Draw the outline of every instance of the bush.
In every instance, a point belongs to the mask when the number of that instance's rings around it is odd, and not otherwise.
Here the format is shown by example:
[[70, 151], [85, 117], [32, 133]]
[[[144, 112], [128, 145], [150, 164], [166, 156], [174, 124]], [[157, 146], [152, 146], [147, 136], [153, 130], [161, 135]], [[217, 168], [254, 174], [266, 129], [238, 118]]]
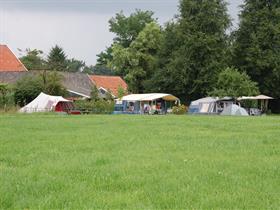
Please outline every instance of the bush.
[[79, 110], [88, 112], [94, 114], [110, 114], [113, 112], [114, 108], [114, 102], [112, 101], [101, 100], [93, 101], [94, 100], [88, 101], [84, 100], [74, 101], [75, 108]]
[[10, 86], [6, 84], [1, 84], [0, 82], [0, 112], [9, 112], [10, 110], [14, 110], [16, 109], [14, 101], [14, 94], [11, 87]]
[[182, 115], [186, 114], [186, 113], [188, 109], [185, 105], [180, 105], [172, 107], [172, 113], [176, 115]]
[[43, 90], [43, 86], [39, 78], [37, 77], [30, 76], [26, 76], [17, 81], [17, 82], [15, 85], [15, 91], [14, 95], [15, 99], [15, 103], [22, 107], [23, 106], [27, 104], [36, 98]]
[[29, 75], [24, 77], [17, 81], [15, 85], [15, 90], [14, 95], [15, 103], [20, 106], [23, 106], [27, 104], [33, 100], [42, 92], [52, 95], [59, 95], [63, 96], [67, 93], [66, 92], [65, 88], [62, 86], [61, 81], [61, 77], [55, 72], [50, 72], [52, 73], [43, 72], [45, 73], [39, 75], [33, 76]]
[[218, 79], [216, 85], [216, 87], [211, 91], [208, 94], [215, 97], [217, 96], [222, 97], [228, 96], [230, 97], [249, 96], [253, 96], [259, 94], [259, 90], [257, 84], [258, 83], [253, 82], [248, 75], [244, 72], [240, 72], [236, 69], [232, 68], [227, 68], [218, 75]]

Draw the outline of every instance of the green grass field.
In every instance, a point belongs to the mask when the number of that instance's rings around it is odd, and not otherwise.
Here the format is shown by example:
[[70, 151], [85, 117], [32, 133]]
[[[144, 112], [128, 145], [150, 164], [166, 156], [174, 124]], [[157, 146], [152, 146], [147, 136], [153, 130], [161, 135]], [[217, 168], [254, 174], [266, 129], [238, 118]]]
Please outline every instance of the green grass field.
[[7, 209], [155, 209], [278, 209], [280, 205], [280, 117], [219, 117], [197, 116], [130, 116], [126, 115], [114, 116], [74, 116], [52, 115], [1, 115], [0, 123], [0, 209]]

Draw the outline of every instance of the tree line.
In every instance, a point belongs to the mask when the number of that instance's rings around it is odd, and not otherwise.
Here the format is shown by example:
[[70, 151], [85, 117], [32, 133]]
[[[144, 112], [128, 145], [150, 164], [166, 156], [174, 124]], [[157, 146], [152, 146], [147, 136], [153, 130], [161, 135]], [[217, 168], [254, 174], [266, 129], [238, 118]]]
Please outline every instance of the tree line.
[[280, 98], [280, 2], [275, 0], [265, 0], [261, 1], [245, 0], [240, 15], [239, 27], [235, 30], [231, 29], [232, 24], [227, 9], [227, 3], [223, 0], [180, 0], [178, 15], [163, 26], [159, 25], [158, 21], [153, 17], [154, 13], [150, 11], [142, 11], [138, 10], [126, 17], [122, 12], [118, 13], [109, 22], [110, 31], [115, 34], [112, 45], [98, 55], [97, 64], [112, 68], [117, 75], [122, 76], [127, 81], [130, 91], [137, 93], [150, 92], [168, 92], [180, 97], [182, 101], [188, 102], [195, 99], [209, 95], [222, 96], [231, 96], [254, 95], [261, 93], [269, 95], [276, 98]]
[[237, 30], [232, 30], [232, 23], [227, 10], [227, 2], [223, 0], [180, 0], [178, 14], [163, 26], [159, 24], [152, 11], [144, 11], [138, 10], [127, 16], [122, 12], [117, 13], [109, 22], [109, 30], [116, 35], [110, 46], [98, 55], [97, 64], [93, 66], [85, 66], [85, 62], [74, 59], [67, 59], [63, 49], [58, 46], [53, 47], [45, 61], [41, 56], [41, 50], [27, 50], [26, 56], [21, 57], [21, 61], [30, 69], [48, 69], [60, 71], [79, 72], [102, 74], [112, 74], [122, 76], [128, 84], [130, 92], [136, 93], [155, 92], [166, 92], [178, 96], [182, 101], [187, 103], [192, 100], [207, 96], [230, 96], [255, 95], [261, 93], [280, 99], [280, 0], [265, 0], [261, 1], [251, 0], [245, 0], [240, 15], [240, 22]]
[[29, 48], [24, 50], [18, 49], [23, 55], [19, 58], [28, 70], [46, 70], [55, 71], [76, 72], [81, 72], [90, 74], [103, 75], [114, 75], [114, 72], [105, 66], [95, 65], [91, 65], [87, 66], [84, 61], [73, 58], [69, 59], [65, 52], [63, 48], [57, 45], [53, 46], [45, 59], [43, 50], [33, 49], [29, 49]]

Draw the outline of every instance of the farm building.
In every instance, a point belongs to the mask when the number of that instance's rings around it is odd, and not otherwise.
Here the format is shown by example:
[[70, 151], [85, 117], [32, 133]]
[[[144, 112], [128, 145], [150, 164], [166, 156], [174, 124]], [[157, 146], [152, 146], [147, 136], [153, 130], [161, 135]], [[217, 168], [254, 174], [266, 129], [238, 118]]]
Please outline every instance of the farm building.
[[26, 68], [21, 62], [15, 55], [8, 47], [7, 45], [0, 45], [0, 72], [26, 72], [27, 70]]
[[93, 83], [95, 84], [99, 91], [101, 97], [105, 98], [107, 92], [111, 94], [113, 98], [117, 98], [118, 94], [118, 89], [121, 88], [126, 92], [128, 91], [128, 86], [124, 80], [121, 77], [117, 76], [105, 76], [95, 75], [91, 75], [90, 77]]
[[[42, 71], [37, 70], [29, 71], [27, 69], [9, 48], [5, 45], [0, 45], [0, 83], [14, 84], [20, 79], [26, 76], [35, 76], [49, 71]], [[90, 95], [92, 88], [94, 85], [93, 83], [87, 74], [79, 73], [62, 72], [58, 72], [62, 79], [62, 84], [68, 92], [69, 97], [74, 98], [90, 98]]]
[[133, 94], [122, 97], [121, 99], [116, 102], [115, 111], [115, 113], [139, 114], [165, 114], [172, 111], [171, 110], [172, 106], [173, 106], [180, 103], [180, 100], [176, 97], [170, 94], [158, 93], [152, 93], [148, 94]]
[[[56, 72], [61, 76], [62, 80], [62, 84], [66, 89], [70, 98], [90, 98], [90, 94], [93, 86], [94, 85], [87, 74], [80, 73], [60, 72]], [[36, 71], [28, 71], [16, 72], [8, 71], [4, 72], [4, 71], [0, 72], [0, 83], [15, 84], [17, 81], [25, 76], [33, 76], [37, 75], [42, 74], [42, 71], [38, 71], [34, 70]]]

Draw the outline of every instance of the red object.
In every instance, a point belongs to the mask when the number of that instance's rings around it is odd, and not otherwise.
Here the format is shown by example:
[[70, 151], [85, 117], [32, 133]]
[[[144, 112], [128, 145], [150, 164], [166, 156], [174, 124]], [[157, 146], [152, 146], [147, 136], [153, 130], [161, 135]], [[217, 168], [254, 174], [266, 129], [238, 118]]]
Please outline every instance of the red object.
[[0, 71], [12, 71], [16, 72], [27, 71], [27, 70], [23, 64], [20, 61], [6, 45], [0, 45]]
[[56, 106], [55, 107], [55, 112], [67, 112], [67, 113], [71, 111], [74, 107], [73, 103], [71, 102], [58, 102]]
[[81, 115], [81, 112], [77, 110], [73, 110], [75, 111], [70, 111], [69, 115], [70, 114], [75, 115]]
[[110, 90], [114, 96], [117, 96], [118, 94], [118, 88], [121, 87], [126, 91], [127, 91], [128, 87], [126, 83], [121, 77], [117, 76], [107, 76], [91, 75], [90, 78], [97, 87], [97, 88], [101, 88], [101, 87], [107, 90], [107, 91]]

